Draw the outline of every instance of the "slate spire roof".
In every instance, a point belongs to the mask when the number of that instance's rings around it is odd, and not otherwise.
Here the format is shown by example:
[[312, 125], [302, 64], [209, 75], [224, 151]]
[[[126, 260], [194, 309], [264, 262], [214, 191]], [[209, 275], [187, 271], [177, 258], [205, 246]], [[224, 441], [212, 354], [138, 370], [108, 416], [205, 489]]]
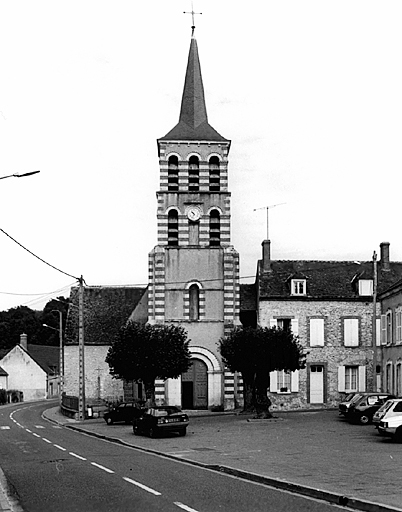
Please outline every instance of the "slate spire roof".
[[220, 135], [208, 122], [204, 92], [197, 42], [194, 36], [192, 35], [189, 53], [186, 73], [183, 93], [179, 121], [177, 125], [163, 137], [158, 140], [170, 140], [174, 141], [179, 140], [204, 140], [222, 142], [230, 142]]

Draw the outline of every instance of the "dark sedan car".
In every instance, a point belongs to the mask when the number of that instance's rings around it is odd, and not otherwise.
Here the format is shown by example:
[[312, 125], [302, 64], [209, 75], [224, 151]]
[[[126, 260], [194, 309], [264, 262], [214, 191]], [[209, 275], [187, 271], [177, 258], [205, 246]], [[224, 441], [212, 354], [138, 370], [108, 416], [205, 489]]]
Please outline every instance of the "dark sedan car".
[[162, 433], [175, 432], [182, 436], [186, 436], [186, 431], [189, 421], [188, 416], [182, 412], [180, 408], [173, 406], [161, 406], [157, 407], [151, 407], [144, 411], [140, 417], [134, 420], [133, 427], [133, 433], [136, 435], [142, 434], [147, 434], [151, 437], [156, 437]]
[[347, 414], [347, 419], [353, 422], [357, 422], [364, 425], [372, 422], [373, 416], [378, 409], [389, 399], [395, 398], [395, 396], [387, 393], [375, 392], [361, 394], [360, 398], [352, 403], [349, 408]]
[[132, 423], [134, 419], [140, 416], [144, 410], [139, 403], [132, 402], [126, 402], [120, 404], [112, 409], [103, 414], [104, 419], [109, 426], [115, 423], [123, 422], [127, 424]]

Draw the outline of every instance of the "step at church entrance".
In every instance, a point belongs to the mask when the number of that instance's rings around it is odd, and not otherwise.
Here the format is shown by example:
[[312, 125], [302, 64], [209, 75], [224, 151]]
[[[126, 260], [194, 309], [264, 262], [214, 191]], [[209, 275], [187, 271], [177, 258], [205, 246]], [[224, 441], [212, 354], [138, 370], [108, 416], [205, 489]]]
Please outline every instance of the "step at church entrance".
[[202, 361], [197, 359], [193, 359], [192, 364], [188, 371], [182, 374], [182, 409], [207, 409], [208, 405], [208, 384], [207, 365]]

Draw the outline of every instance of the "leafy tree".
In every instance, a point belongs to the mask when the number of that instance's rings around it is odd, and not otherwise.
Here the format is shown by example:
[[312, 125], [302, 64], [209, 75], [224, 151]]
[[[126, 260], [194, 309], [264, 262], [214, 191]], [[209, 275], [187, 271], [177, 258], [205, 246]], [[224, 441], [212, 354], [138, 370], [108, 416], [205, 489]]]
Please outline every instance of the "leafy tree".
[[256, 326], [258, 327], [237, 327], [230, 334], [219, 341], [219, 349], [224, 362], [232, 372], [237, 371], [242, 373], [244, 388], [244, 412], [256, 411], [257, 417], [268, 418], [272, 416], [269, 410], [271, 402], [267, 395], [269, 384], [269, 375], [271, 371], [278, 370], [293, 371], [305, 367], [305, 358], [302, 347], [299, 343], [298, 338], [289, 331], [274, 327], [270, 328]]
[[143, 382], [148, 405], [155, 404], [155, 379], [176, 378], [190, 367], [190, 353], [188, 349], [189, 342], [186, 331], [180, 326], [170, 325], [144, 325], [133, 322], [129, 322], [119, 330], [119, 336], [111, 345], [105, 360], [109, 366], [109, 371], [113, 378]]

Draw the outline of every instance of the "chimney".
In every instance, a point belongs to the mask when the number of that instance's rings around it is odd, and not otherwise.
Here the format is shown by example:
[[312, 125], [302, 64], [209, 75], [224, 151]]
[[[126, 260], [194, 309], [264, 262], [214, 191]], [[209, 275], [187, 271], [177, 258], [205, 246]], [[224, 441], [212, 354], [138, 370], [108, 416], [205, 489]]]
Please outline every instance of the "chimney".
[[388, 242], [382, 242], [380, 245], [380, 254], [381, 270], [388, 271], [390, 270], [389, 249], [390, 243]]
[[20, 345], [23, 349], [27, 350], [27, 334], [24, 333], [20, 335]]
[[262, 245], [262, 271], [265, 272], [270, 272], [271, 270], [271, 263], [270, 244], [270, 240], [264, 240], [261, 245]]

